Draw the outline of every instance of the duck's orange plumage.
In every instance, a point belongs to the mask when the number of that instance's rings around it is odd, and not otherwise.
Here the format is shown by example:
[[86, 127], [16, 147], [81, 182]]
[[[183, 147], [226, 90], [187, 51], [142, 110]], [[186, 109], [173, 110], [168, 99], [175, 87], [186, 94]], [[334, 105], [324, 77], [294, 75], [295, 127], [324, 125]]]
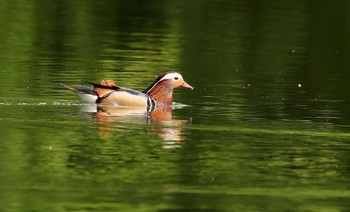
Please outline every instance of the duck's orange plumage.
[[83, 99], [92, 102], [107, 104], [111, 104], [123, 106], [142, 106], [149, 107], [164, 106], [168, 106], [172, 105], [173, 101], [173, 89], [180, 87], [192, 89], [194, 88], [184, 81], [183, 77], [179, 73], [175, 72], [166, 72], [157, 77], [151, 85], [147, 89], [142, 92], [118, 86], [114, 81], [110, 80], [102, 80], [100, 84], [96, 84], [92, 83], [93, 87], [92, 89], [74, 87], [65, 85], [69, 89], [75, 92]]
[[102, 80], [100, 84], [102, 86], [104, 87], [102, 87], [94, 86], [93, 92], [94, 91], [95, 91], [98, 97], [102, 97], [114, 91], [117, 86], [113, 80]]

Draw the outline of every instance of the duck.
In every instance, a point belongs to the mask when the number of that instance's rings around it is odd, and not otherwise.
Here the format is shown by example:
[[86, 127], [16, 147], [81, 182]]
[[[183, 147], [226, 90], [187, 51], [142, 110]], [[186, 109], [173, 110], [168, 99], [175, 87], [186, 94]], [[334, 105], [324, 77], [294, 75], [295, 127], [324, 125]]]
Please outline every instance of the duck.
[[143, 92], [139, 91], [117, 85], [113, 80], [102, 80], [99, 84], [90, 82], [86, 82], [92, 85], [92, 87], [77, 87], [63, 84], [63, 86], [76, 93], [82, 99], [89, 103], [95, 103], [97, 104], [118, 106], [145, 107], [154, 109], [158, 107], [168, 107], [173, 105], [173, 92], [175, 88], [184, 88], [193, 90], [194, 88], [185, 81], [180, 73], [171, 71], [160, 74]]

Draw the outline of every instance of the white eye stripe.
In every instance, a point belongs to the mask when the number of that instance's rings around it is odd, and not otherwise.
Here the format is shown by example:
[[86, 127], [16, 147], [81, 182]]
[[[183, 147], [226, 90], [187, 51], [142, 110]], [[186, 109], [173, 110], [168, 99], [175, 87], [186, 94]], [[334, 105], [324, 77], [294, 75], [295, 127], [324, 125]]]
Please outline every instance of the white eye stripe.
[[165, 80], [172, 80], [177, 78], [178, 81], [178, 79], [182, 79], [182, 78], [181, 74], [174, 72], [170, 73], [169, 73], [165, 75], [160, 79], [156, 82], [154, 82], [154, 84], [145, 90], [146, 94], [150, 93], [154, 87], [162, 81]]
[[182, 78], [181, 74], [177, 73], [169, 73], [165, 75], [160, 81], [162, 80], [169, 79], [177, 79], [175, 78], [179, 79], [183, 79]]

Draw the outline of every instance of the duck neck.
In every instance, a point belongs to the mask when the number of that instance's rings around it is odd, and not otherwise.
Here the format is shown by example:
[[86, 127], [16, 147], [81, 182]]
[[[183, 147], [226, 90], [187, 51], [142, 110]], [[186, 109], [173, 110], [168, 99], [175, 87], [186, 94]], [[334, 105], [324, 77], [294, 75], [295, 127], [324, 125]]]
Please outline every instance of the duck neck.
[[153, 86], [152, 88], [147, 91], [147, 95], [155, 101], [156, 101], [159, 106], [168, 106], [172, 105], [173, 101], [173, 87], [165, 81], [161, 81]]

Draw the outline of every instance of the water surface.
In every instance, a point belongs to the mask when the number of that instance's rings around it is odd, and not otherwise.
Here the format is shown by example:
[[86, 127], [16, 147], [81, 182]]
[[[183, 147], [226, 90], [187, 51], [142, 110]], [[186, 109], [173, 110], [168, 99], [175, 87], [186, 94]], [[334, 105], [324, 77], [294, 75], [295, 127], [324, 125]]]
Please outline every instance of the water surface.
[[[350, 113], [348, 109], [350, 93], [348, 64], [349, 52], [349, 3], [316, 4], [306, 1], [262, 2], [236, 1], [71, 1], [51, 2], [38, 0], [29, 2], [0, 1], [0, 74], [1, 78], [0, 119], [1, 138], [0, 163], [0, 206], [5, 211], [158, 211], [166, 210], [261, 211], [345, 211], [349, 209]], [[188, 83], [195, 87], [194, 91], [180, 89], [175, 92], [175, 105], [172, 109], [152, 114], [126, 109], [113, 109], [114, 116], [93, 112], [95, 106], [86, 104], [59, 83], [76, 85], [87, 81], [98, 82], [103, 79], [113, 79], [120, 85], [139, 90], [145, 89], [158, 74], [169, 70], [179, 71]]]

